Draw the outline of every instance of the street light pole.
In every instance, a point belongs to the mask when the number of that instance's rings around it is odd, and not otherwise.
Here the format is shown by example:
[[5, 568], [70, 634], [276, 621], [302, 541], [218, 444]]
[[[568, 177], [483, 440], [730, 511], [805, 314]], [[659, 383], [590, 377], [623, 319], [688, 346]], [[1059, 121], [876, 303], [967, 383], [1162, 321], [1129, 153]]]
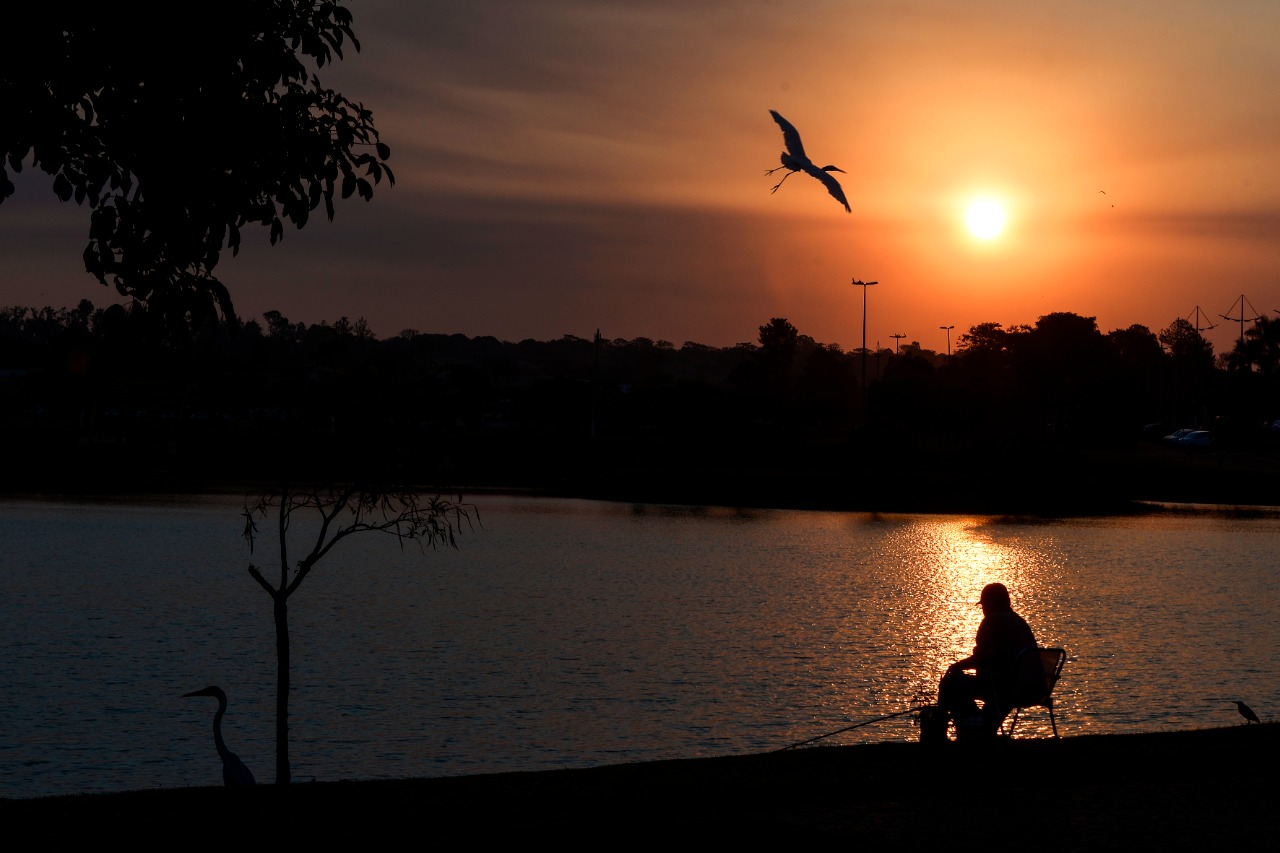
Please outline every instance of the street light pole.
[[865, 393], [866, 381], [866, 329], [867, 303], [866, 288], [877, 284], [877, 281], [867, 282], [860, 281], [855, 278], [851, 281], [853, 286], [861, 286], [863, 290], [862, 333], [862, 341], [861, 386]]
[[947, 343], [947, 354], [949, 358], [951, 354], [950, 335], [950, 331], [954, 329], [954, 325], [948, 325], [946, 326], [940, 326], [939, 328], [946, 331]]

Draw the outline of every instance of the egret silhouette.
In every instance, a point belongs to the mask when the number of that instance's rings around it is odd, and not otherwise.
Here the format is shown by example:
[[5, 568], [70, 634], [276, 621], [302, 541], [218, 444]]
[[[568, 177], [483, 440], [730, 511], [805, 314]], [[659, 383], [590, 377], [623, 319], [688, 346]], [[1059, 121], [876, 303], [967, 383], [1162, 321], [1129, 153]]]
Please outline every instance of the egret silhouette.
[[852, 212], [842, 188], [830, 172], [846, 172], [833, 165], [819, 167], [815, 166], [805, 153], [801, 139], [795, 128], [775, 110], [769, 110], [770, 114], [781, 128], [786, 148], [780, 155], [781, 166], [765, 171], [768, 176], [783, 168], [789, 170], [780, 182], [772, 188], [770, 192], [776, 192], [789, 176], [795, 172], [802, 171], [823, 183], [832, 197], [841, 203], [847, 212]]
[[183, 698], [199, 696], [211, 696], [217, 698], [219, 705], [213, 719], [213, 732], [216, 749], [223, 765], [223, 778], [226, 786], [240, 786], [257, 784], [253, 775], [240, 759], [226, 747], [221, 731], [221, 722], [228, 705], [226, 694], [218, 686], [211, 686], [200, 690], [185, 694]]
[[1255, 712], [1247, 705], [1243, 701], [1234, 700], [1240, 714], [1246, 719], [1247, 723], [1261, 723]]

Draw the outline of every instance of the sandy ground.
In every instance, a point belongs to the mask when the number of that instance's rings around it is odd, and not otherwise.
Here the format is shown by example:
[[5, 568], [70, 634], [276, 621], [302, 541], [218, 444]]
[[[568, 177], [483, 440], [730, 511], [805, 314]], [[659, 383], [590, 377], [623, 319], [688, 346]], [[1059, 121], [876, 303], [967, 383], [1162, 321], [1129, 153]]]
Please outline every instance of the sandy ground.
[[151, 844], [268, 842], [462, 847], [530, 845], [585, 849], [734, 844], [756, 848], [842, 842], [884, 850], [1030, 849], [1035, 850], [1224, 850], [1247, 842], [1268, 850], [1274, 819], [1280, 725], [1266, 724], [1184, 732], [929, 746], [913, 743], [826, 747], [722, 758], [665, 761], [573, 770], [379, 782], [314, 783], [251, 789], [202, 788], [0, 801], [0, 816], [11, 837], [29, 837], [41, 845], [113, 838]]

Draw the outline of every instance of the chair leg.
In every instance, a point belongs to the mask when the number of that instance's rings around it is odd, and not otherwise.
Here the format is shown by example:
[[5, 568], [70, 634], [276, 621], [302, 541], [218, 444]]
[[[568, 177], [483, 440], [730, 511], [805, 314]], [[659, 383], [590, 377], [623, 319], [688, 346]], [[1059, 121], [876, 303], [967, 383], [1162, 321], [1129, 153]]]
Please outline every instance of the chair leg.
[[1006, 734], [1007, 737], [1012, 737], [1015, 728], [1019, 717], [1020, 709], [1015, 707], [1013, 714], [1013, 716]]
[[1052, 702], [1047, 706], [1050, 714], [1051, 723], [1055, 739], [1060, 739], [1058, 731], [1056, 727], [1056, 721], [1052, 704]]

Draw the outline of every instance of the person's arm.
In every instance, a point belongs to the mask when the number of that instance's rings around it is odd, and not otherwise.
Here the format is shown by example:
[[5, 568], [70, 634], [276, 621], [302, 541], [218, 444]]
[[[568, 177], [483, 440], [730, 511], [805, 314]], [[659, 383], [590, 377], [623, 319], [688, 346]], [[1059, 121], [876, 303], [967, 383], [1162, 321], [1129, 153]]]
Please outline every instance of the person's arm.
[[976, 634], [974, 651], [970, 656], [951, 665], [948, 671], [960, 671], [968, 669], [976, 669], [986, 656], [986, 647], [989, 643], [989, 638], [985, 637], [988, 630], [988, 621], [985, 616]]

